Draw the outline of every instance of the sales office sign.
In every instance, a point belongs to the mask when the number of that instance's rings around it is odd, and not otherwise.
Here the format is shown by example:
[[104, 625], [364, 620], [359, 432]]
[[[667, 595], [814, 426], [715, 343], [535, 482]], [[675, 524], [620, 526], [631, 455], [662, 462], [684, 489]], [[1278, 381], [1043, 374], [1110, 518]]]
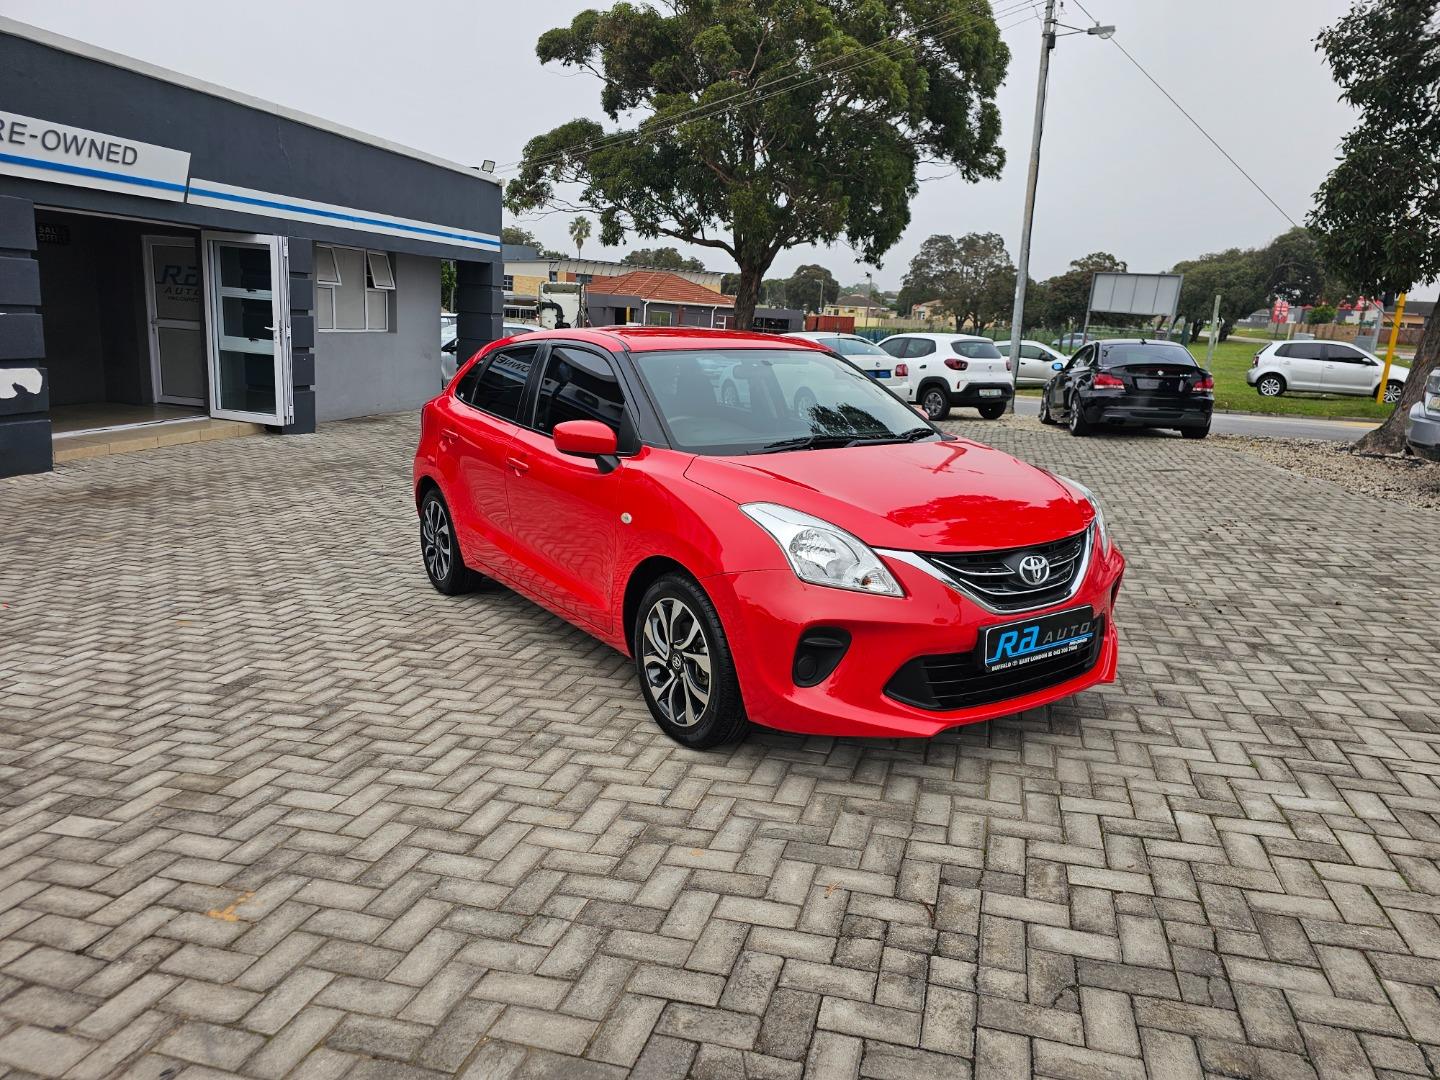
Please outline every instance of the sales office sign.
[[0, 110], [0, 173], [61, 184], [126, 193], [170, 201], [185, 201], [189, 174], [190, 153]]

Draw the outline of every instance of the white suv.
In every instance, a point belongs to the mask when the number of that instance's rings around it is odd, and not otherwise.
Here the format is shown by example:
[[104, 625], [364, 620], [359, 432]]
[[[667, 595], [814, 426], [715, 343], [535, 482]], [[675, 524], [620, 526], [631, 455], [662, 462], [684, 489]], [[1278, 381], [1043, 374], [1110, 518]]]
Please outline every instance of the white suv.
[[945, 419], [953, 407], [976, 407], [984, 419], [995, 419], [1002, 415], [1014, 391], [1009, 362], [988, 338], [952, 333], [899, 333], [884, 339], [879, 346], [897, 360], [888, 386], [907, 400], [920, 406], [931, 420]]
[[[1246, 381], [1265, 397], [1275, 397], [1288, 391], [1302, 391], [1373, 397], [1377, 394], [1384, 363], [1372, 354], [1348, 343], [1316, 340], [1271, 343], [1256, 353], [1246, 374]], [[1399, 400], [1409, 368], [1401, 365], [1392, 364], [1383, 400], [1391, 405]]]

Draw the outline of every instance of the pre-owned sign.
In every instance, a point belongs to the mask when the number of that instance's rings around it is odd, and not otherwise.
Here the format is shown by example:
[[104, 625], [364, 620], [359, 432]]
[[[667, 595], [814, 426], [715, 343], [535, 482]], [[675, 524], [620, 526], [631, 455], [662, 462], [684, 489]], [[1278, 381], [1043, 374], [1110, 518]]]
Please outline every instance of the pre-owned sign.
[[171, 201], [184, 201], [189, 177], [189, 153], [140, 141], [69, 126], [0, 110], [0, 173], [67, 185], [122, 192]]

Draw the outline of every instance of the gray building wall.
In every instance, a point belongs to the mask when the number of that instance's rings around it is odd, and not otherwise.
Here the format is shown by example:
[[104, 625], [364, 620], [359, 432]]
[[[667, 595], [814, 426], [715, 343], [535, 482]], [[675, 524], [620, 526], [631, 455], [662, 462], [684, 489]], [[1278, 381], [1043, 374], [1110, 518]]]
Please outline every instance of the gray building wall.
[[440, 259], [391, 253], [397, 283], [390, 312], [392, 329], [387, 332], [315, 332], [316, 408], [318, 420], [325, 421], [418, 407], [440, 392]]

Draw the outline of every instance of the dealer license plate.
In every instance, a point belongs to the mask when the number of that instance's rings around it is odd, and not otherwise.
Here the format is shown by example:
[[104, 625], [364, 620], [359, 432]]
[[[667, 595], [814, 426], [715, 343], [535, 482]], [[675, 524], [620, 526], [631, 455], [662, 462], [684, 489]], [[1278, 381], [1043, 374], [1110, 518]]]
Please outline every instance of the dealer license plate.
[[985, 628], [982, 636], [983, 666], [986, 671], [1000, 671], [1018, 668], [1038, 661], [1090, 649], [1095, 635], [1093, 610], [1086, 606], [1035, 618]]
[[999, 397], [1003, 395], [1003, 390], [999, 388], [981, 388], [978, 392], [979, 396], [984, 397]]

